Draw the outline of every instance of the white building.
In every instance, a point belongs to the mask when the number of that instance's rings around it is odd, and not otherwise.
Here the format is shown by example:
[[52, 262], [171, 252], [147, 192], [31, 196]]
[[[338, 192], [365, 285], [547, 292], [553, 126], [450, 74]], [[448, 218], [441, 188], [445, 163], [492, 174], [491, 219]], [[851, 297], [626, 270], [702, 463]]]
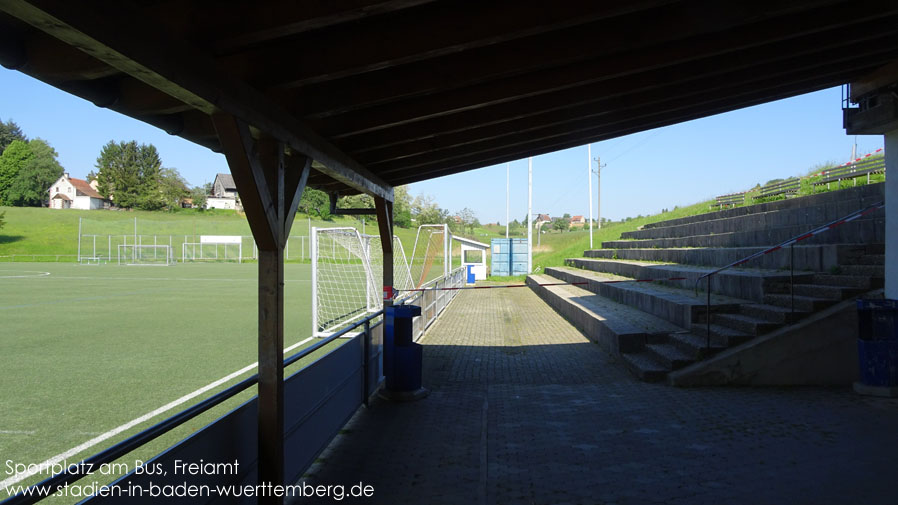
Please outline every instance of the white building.
[[217, 174], [212, 187], [212, 195], [208, 196], [206, 200], [206, 208], [211, 208], [235, 210], [239, 208], [237, 189], [232, 176], [229, 174], [221, 173]]
[[53, 209], [65, 209], [69, 208], [87, 210], [104, 209], [104, 200], [96, 189], [96, 180], [89, 184], [86, 180], [71, 178], [68, 173], [64, 173], [49, 189], [49, 207]]

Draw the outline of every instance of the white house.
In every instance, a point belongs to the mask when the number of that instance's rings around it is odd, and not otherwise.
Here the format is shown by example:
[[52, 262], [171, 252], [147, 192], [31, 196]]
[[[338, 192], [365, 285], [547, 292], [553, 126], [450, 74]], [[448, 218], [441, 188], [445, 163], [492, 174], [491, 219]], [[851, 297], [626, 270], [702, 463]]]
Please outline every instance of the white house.
[[214, 181], [211, 195], [207, 197], [206, 204], [206, 208], [211, 208], [235, 210], [239, 207], [237, 190], [233, 178], [230, 174], [218, 173]]
[[53, 209], [65, 209], [69, 208], [87, 210], [104, 209], [104, 199], [96, 189], [96, 181], [90, 183], [84, 180], [70, 177], [68, 173], [64, 173], [48, 190], [49, 196], [49, 207]]

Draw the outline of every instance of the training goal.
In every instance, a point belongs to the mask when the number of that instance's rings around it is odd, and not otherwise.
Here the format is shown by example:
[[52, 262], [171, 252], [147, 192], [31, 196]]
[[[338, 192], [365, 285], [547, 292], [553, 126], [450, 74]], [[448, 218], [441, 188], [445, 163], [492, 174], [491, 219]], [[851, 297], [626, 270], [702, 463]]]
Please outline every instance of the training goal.
[[243, 236], [202, 235], [199, 242], [186, 242], [182, 244], [182, 262], [231, 262], [242, 263], [243, 252], [242, 248]]
[[120, 244], [117, 248], [117, 257], [119, 265], [135, 266], [167, 266], [173, 263], [172, 247], [168, 245], [146, 245]]
[[[354, 228], [340, 227], [336, 228], [313, 228], [311, 237], [313, 324], [313, 334], [320, 337], [330, 334], [345, 326], [383, 308], [383, 254], [379, 236], [364, 235]], [[411, 272], [401, 243], [395, 236], [393, 242], [394, 286], [398, 289], [408, 289], [412, 287]]]

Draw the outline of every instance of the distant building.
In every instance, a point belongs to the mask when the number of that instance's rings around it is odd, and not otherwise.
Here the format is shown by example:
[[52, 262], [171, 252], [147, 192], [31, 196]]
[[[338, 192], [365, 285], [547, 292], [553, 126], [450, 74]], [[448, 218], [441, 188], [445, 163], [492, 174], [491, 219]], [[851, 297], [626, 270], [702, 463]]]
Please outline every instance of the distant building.
[[578, 227], [582, 227], [586, 225], [586, 219], [581, 215], [577, 215], [570, 218], [570, 226], [571, 228]]
[[550, 216], [547, 214], [538, 214], [537, 219], [536, 217], [535, 223], [546, 222], [550, 222], [551, 220]]
[[81, 179], [71, 178], [68, 173], [64, 173], [48, 190], [49, 196], [49, 208], [56, 209], [66, 209], [70, 208], [75, 209], [90, 210], [103, 209], [105, 201], [96, 189], [96, 180], [91, 183]]
[[231, 174], [218, 173], [214, 181], [212, 189], [212, 194], [207, 197], [206, 204], [206, 208], [214, 208], [221, 209], [238, 210], [240, 206], [236, 185]]

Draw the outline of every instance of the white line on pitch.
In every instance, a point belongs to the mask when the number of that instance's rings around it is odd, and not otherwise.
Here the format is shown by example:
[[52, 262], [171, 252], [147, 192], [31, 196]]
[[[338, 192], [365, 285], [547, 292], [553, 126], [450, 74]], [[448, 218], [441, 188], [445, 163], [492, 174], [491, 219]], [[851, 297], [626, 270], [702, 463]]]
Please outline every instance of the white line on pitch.
[[32, 435], [36, 433], [36, 431], [32, 430], [31, 431], [25, 430], [0, 430], [0, 435]]
[[[0, 488], [15, 484], [41, 471], [74, 456], [83, 451], [133, 427], [186, 402], [257, 367], [258, 361], [243, 368], [152, 411], [89, 440], [69, 450], [52, 457], [36, 465], [30, 466], [31, 470], [16, 474], [0, 482]], [[315, 337], [310, 337], [285, 349], [285, 353], [290, 351], [312, 340]]]
[[[65, 276], [55, 275], [54, 279], [94, 280], [125, 280], [148, 281], [202, 281], [225, 282], [244, 282], [249, 281], [256, 282], [259, 280], [255, 277], [243, 279], [227, 278], [163, 278], [141, 277], [110, 277], [88, 276]], [[284, 282], [311, 282], [311, 279], [301, 279], [289, 280], [289, 279]]]

